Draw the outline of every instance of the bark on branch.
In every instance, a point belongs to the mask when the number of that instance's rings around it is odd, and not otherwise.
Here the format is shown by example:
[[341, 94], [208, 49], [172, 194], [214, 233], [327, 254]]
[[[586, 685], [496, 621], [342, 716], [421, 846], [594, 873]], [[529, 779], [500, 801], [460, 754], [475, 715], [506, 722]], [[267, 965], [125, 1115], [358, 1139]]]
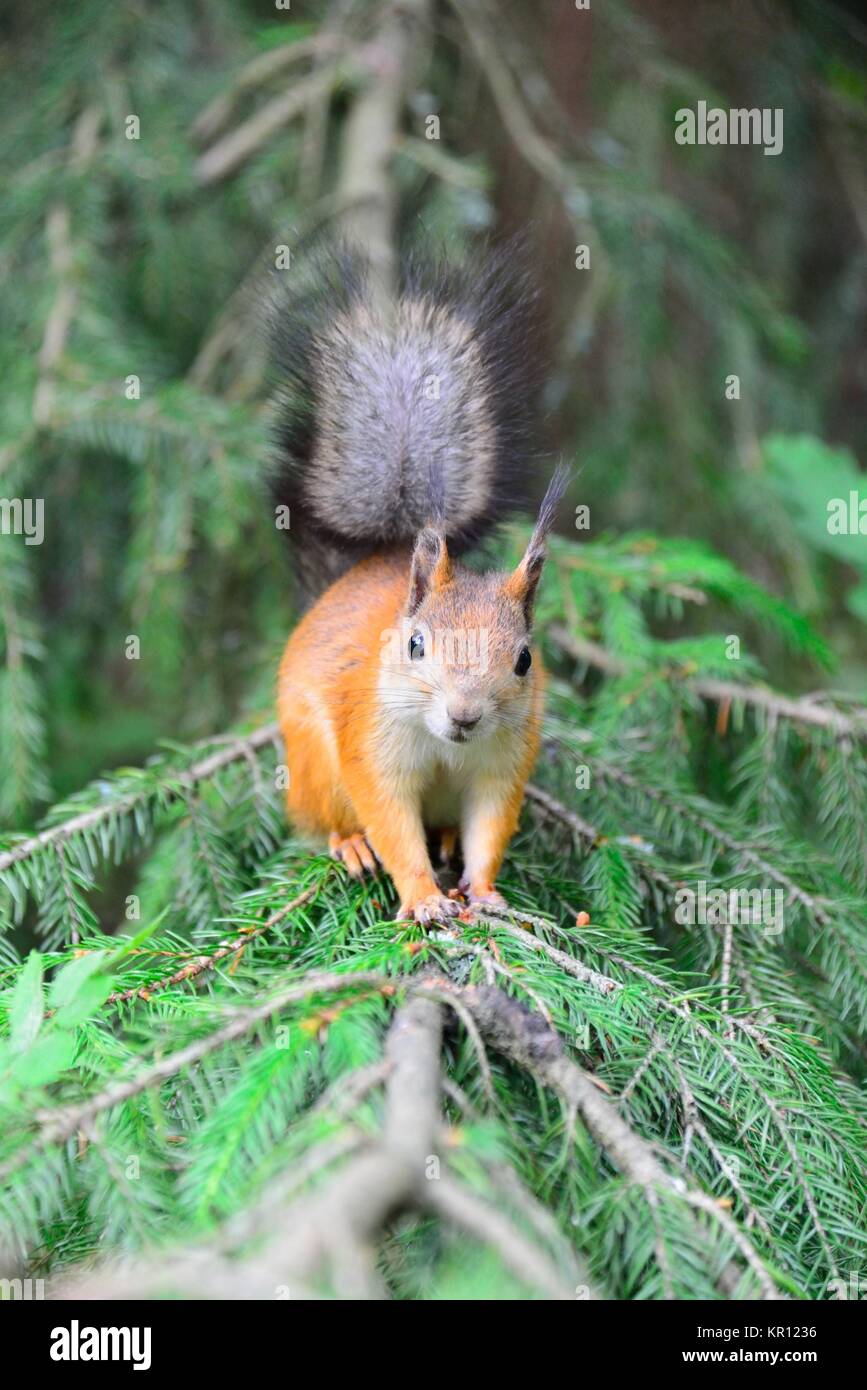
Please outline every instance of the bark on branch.
[[399, 133], [402, 109], [412, 67], [413, 54], [428, 13], [428, 0], [402, 0], [385, 5], [380, 27], [367, 52], [374, 71], [373, 80], [360, 91], [348, 115], [343, 133], [337, 194], [348, 210], [342, 221], [346, 236], [363, 250], [374, 272], [372, 287], [387, 305], [394, 291], [396, 280], [395, 236], [396, 193], [390, 169]]
[[[561, 1096], [571, 1113], [577, 1113], [618, 1170], [642, 1188], [653, 1207], [661, 1194], [668, 1194], [700, 1210], [723, 1225], [759, 1283], [764, 1299], [779, 1298], [775, 1285], [754, 1248], [730, 1217], [706, 1193], [688, 1188], [682, 1180], [673, 1178], [656, 1157], [651, 1145], [628, 1125], [614, 1105], [599, 1091], [592, 1077], [567, 1056], [560, 1036], [540, 1016], [494, 987], [468, 986], [459, 989], [442, 978], [419, 987], [454, 992], [473, 1017], [484, 1039], [496, 1050]], [[734, 1297], [743, 1277], [735, 1264], [730, 1262], [721, 1272], [718, 1281], [721, 1290], [727, 1297]]]
[[[684, 677], [684, 686], [709, 702], [723, 705], [744, 704], [761, 711], [773, 719], [782, 718], [793, 722], [831, 730], [837, 738], [849, 737], [867, 739], [867, 711], [859, 710], [850, 715], [818, 704], [815, 699], [792, 699], [770, 689], [703, 677]], [[629, 669], [626, 662], [589, 639], [577, 636], [561, 625], [555, 624], [548, 629], [548, 636], [557, 647], [572, 659], [591, 665], [611, 676], [625, 675]]]
[[[377, 1241], [390, 1219], [403, 1209], [430, 1212], [496, 1248], [504, 1262], [529, 1288], [555, 1300], [576, 1297], [575, 1270], [581, 1279], [580, 1297], [593, 1296], [588, 1280], [571, 1261], [568, 1278], [539, 1243], [449, 1173], [441, 1154], [443, 1077], [441, 1070], [442, 1007], [419, 989], [396, 1012], [388, 1034], [382, 1070], [386, 1091], [385, 1119], [379, 1136], [360, 1152], [347, 1157], [335, 1174], [310, 1193], [281, 1206], [275, 1188], [273, 1205], [264, 1199], [257, 1203], [258, 1216], [267, 1215], [268, 1225], [264, 1247], [246, 1258], [229, 1258], [225, 1241], [172, 1252], [132, 1264], [103, 1266], [61, 1285], [54, 1295], [60, 1298], [110, 1300], [176, 1295], [223, 1299], [290, 1297], [303, 1300], [333, 1293], [342, 1298], [365, 1299], [388, 1296], [377, 1266]], [[525, 1210], [529, 1196], [521, 1191], [516, 1205]], [[234, 1227], [245, 1230], [245, 1222], [235, 1219]]]
[[[148, 797], [148, 790], [140, 792], [104, 804], [63, 821], [19, 842], [0, 854], [0, 873], [17, 863], [44, 849], [95, 827], [113, 815], [125, 815]], [[225, 747], [197, 761], [187, 768], [177, 772], [168, 771], [166, 775], [167, 789], [171, 797], [170, 783], [175, 783], [180, 790], [188, 790], [234, 762], [249, 758], [250, 754], [279, 738], [279, 727], [274, 722], [249, 734], [233, 737]]]

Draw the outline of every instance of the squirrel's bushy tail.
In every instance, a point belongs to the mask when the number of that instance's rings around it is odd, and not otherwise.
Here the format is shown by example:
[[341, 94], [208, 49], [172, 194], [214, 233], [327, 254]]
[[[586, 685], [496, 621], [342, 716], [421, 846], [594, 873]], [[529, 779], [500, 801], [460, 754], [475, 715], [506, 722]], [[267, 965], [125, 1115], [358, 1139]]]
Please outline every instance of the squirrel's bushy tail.
[[272, 314], [272, 342], [278, 389], [277, 453], [273, 489], [275, 502], [290, 508], [293, 558], [306, 595], [312, 597], [363, 555], [410, 543], [423, 525], [439, 520], [456, 552], [480, 540], [507, 511], [520, 503], [530, 469], [532, 405], [538, 377], [530, 337], [534, 296], [519, 247], [513, 246], [462, 267], [407, 264], [399, 294], [386, 308], [372, 289], [364, 261], [347, 250], [316, 251], [300, 274], [292, 269], [289, 292]]

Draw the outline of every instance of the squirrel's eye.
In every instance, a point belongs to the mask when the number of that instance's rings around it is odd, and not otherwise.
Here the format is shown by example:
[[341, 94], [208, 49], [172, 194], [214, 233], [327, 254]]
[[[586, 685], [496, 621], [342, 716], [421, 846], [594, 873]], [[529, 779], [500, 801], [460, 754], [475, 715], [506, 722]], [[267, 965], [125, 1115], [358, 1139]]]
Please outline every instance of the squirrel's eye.
[[418, 631], [414, 631], [411, 636], [409, 642], [409, 656], [411, 660], [420, 660], [424, 655], [424, 639], [422, 633]]
[[515, 673], [519, 676], [524, 676], [530, 668], [532, 658], [531, 653], [528, 647], [523, 647], [518, 656], [515, 667]]

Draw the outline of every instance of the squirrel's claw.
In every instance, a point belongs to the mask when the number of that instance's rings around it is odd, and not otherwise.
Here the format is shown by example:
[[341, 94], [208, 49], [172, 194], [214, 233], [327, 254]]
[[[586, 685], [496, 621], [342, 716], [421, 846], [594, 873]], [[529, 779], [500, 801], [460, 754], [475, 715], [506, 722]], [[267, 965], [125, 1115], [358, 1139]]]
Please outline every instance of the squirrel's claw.
[[460, 910], [460, 904], [440, 893], [436, 893], [412, 903], [402, 905], [398, 914], [398, 920], [409, 920], [414, 919], [417, 923], [424, 924], [443, 921], [450, 917], [456, 916]]
[[459, 890], [465, 897], [470, 906], [483, 909], [485, 907], [507, 908], [508, 904], [504, 896], [492, 886], [483, 886], [479, 885], [475, 887], [463, 876], [459, 883]]
[[329, 838], [329, 850], [331, 857], [341, 861], [353, 878], [361, 878], [367, 873], [374, 874], [377, 868], [377, 860], [375, 854], [363, 834], [357, 833], [344, 837], [333, 831]]

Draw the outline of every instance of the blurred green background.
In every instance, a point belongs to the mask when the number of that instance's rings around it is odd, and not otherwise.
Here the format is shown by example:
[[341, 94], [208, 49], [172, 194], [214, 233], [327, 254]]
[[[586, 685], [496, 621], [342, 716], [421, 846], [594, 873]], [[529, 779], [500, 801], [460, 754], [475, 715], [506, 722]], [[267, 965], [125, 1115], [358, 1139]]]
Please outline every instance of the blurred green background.
[[[293, 616], [289, 570], [264, 489], [270, 392], [264, 314], [280, 245], [297, 254], [332, 223], [347, 104], [371, 70], [359, 61], [378, 10], [370, 0], [275, 5], [223, 0], [59, 4], [38, 0], [0, 19], [0, 321], [0, 496], [45, 498], [45, 544], [27, 547], [20, 536], [0, 535], [0, 826], [24, 825], [103, 768], [143, 760], [161, 738], [200, 739], [271, 703], [276, 659]], [[867, 417], [867, 65], [867, 28], [856, 4], [595, 3], [588, 14], [567, 0], [462, 6], [431, 2], [395, 157], [401, 246], [462, 246], [527, 230], [541, 291], [546, 386], [540, 447], [582, 465], [572, 500], [591, 505], [592, 537], [629, 528], [703, 539], [811, 617], [838, 656], [831, 676], [797, 668], [758, 633], [753, 644], [777, 685], [796, 692], [824, 683], [861, 697], [867, 689], [867, 536], [828, 534], [827, 500], [867, 490], [859, 464]], [[751, 146], [678, 146], [674, 112], [697, 103], [784, 109], [784, 150], [774, 158]], [[740, 400], [726, 400], [726, 377], [740, 377]], [[689, 617], [695, 632], [714, 617], [699, 607]], [[497, 34], [482, 58], [472, 33]], [[576, 269], [576, 246], [589, 246], [590, 268]], [[140, 638], [140, 659], [127, 659], [129, 635]]]

